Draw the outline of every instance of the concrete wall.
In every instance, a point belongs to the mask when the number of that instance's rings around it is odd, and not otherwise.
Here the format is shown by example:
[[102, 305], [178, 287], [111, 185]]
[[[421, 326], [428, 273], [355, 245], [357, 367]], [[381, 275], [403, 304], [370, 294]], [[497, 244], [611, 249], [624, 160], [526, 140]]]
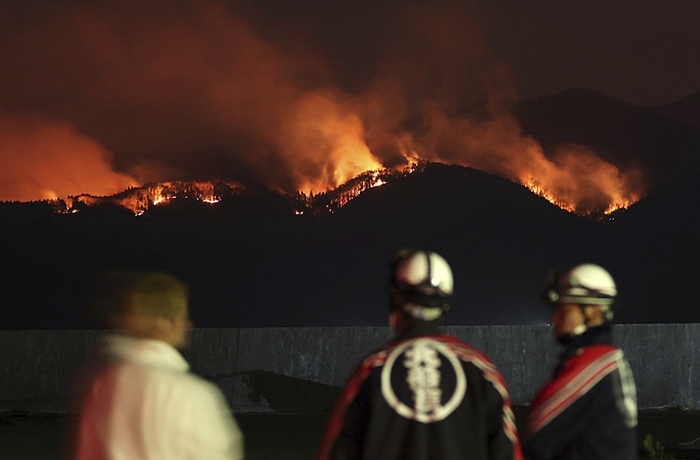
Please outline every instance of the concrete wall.
[[[278, 411], [283, 412], [326, 411], [357, 361], [363, 356], [392, 337], [391, 329], [376, 327], [349, 328], [198, 329], [193, 331], [191, 348], [183, 353], [196, 372], [216, 382], [221, 387], [234, 411]], [[70, 381], [87, 357], [95, 339], [101, 335], [101, 331], [0, 331], [0, 410], [59, 411], [70, 410], [74, 390]], [[694, 368], [700, 342], [700, 324], [656, 324], [652, 325], [617, 325], [614, 330], [616, 341], [625, 351], [636, 378], [640, 408], [685, 405], [700, 407], [700, 382]], [[548, 326], [447, 326], [446, 331], [484, 351], [498, 366], [507, 382], [514, 404], [526, 404], [536, 390], [550, 375], [559, 351]]]

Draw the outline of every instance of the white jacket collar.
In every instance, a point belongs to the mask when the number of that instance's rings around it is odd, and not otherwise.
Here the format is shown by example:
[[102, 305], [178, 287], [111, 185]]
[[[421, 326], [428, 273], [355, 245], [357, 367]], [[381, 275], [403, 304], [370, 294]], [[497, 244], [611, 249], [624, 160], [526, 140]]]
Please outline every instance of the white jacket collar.
[[162, 341], [153, 339], [139, 339], [124, 335], [114, 333], [110, 333], [101, 338], [100, 349], [101, 354], [110, 357], [145, 365], [154, 366], [177, 371], [188, 371], [190, 366], [180, 353], [172, 346]]

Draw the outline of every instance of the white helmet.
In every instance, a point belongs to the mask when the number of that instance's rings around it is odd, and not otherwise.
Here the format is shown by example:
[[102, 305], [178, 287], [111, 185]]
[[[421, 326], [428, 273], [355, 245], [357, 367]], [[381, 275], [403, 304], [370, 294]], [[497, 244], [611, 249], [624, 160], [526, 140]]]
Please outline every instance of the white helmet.
[[564, 274], [555, 274], [550, 277], [549, 283], [543, 294], [544, 301], [552, 304], [571, 303], [589, 305], [599, 305], [607, 308], [612, 305], [617, 294], [617, 290], [614, 280], [606, 270], [596, 264], [582, 264], [574, 267]]
[[389, 283], [389, 290], [391, 297], [391, 308], [400, 310], [419, 320], [430, 321], [437, 319], [449, 308], [449, 304], [453, 291], [453, 277], [451, 269], [443, 257], [433, 252], [408, 250], [404, 249], [399, 251], [391, 265], [392, 274]]

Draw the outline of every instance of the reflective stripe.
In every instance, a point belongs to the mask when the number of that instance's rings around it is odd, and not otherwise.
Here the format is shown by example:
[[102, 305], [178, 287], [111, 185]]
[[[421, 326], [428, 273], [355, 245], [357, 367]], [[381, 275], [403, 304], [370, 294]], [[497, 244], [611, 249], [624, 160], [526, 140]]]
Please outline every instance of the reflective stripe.
[[[623, 358], [622, 350], [606, 347], [608, 351], [586, 365], [584, 361], [580, 363], [574, 362], [570, 369], [564, 371], [562, 375], [546, 386], [536, 398], [530, 411], [528, 427], [528, 435], [532, 436], [540, 430], [592, 388], [606, 376], [620, 367], [620, 363]], [[574, 358], [576, 360], [587, 360], [586, 356]], [[584, 364], [580, 367], [575, 364]]]
[[450, 341], [453, 349], [461, 359], [474, 365], [482, 371], [485, 379], [491, 383], [502, 398], [503, 402], [502, 412], [503, 428], [506, 435], [512, 442], [514, 450], [514, 459], [519, 460], [523, 459], [516, 427], [515, 418], [512, 408], [510, 397], [506, 387], [505, 381], [493, 363], [482, 353], [476, 349], [466, 346], [459, 342], [454, 342]]

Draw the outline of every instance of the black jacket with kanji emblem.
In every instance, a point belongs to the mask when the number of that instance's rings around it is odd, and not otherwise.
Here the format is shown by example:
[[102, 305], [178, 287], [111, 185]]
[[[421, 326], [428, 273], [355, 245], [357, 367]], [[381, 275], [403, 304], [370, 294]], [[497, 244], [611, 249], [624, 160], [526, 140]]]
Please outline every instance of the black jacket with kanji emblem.
[[437, 459], [506, 460], [520, 460], [522, 456], [510, 400], [503, 378], [494, 365], [483, 353], [452, 336], [440, 334], [437, 328], [422, 324], [367, 356], [355, 369], [336, 402], [317, 452], [316, 459], [419, 460]]

